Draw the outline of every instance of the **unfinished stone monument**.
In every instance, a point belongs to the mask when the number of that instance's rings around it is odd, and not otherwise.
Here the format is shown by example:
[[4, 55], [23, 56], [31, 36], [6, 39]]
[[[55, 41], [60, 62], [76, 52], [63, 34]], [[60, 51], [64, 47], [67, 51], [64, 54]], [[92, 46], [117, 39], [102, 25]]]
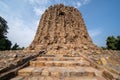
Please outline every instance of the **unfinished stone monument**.
[[72, 7], [65, 6], [61, 4], [59, 5], [55, 5], [48, 8], [42, 16], [39, 24], [35, 38], [31, 44], [27, 49], [19, 51], [20, 50], [12, 51], [6, 51], [0, 52], [0, 74], [0, 80], [52, 80], [120, 80], [120, 51], [104, 50], [103, 50], [95, 45], [93, 43], [88, 33], [81, 14], [76, 8]]
[[84, 48], [86, 48], [85, 44], [86, 46], [87, 44], [87, 48], [92, 47], [90, 46], [95, 46], [92, 42], [92, 41], [88, 33], [83, 19], [81, 14], [76, 8], [72, 7], [65, 6], [61, 4], [59, 5], [57, 5], [49, 7], [48, 10], [45, 11], [41, 18], [37, 31], [36, 35], [32, 43], [29, 48], [31, 50], [37, 50], [37, 51], [45, 49], [49, 52], [47, 53], [61, 53], [62, 50], [62, 54], [66, 53], [70, 53], [70, 51], [74, 49], [74, 50]]

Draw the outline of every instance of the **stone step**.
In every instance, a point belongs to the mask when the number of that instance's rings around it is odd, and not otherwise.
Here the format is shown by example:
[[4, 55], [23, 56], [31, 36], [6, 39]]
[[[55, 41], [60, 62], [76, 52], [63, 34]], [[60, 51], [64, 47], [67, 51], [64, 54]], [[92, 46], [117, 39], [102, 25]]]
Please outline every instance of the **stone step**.
[[34, 67], [28, 67], [24, 68], [18, 71], [18, 75], [21, 76], [46, 76], [61, 77], [77, 77], [84, 76], [95, 77], [96, 75], [97, 70], [91, 67], [40, 67], [42, 68]]
[[80, 57], [80, 54], [79, 56], [75, 55], [72, 56], [70, 55], [58, 54], [43, 54], [42, 57]]
[[41, 56], [45, 57], [55, 57], [55, 55], [53, 54], [45, 54]]
[[44, 61], [72, 61], [85, 60], [81, 57], [37, 57], [37, 60]]
[[90, 62], [84, 60], [78, 61], [39, 61], [35, 60], [37, 61], [30, 61], [30, 66], [35, 67], [49, 66], [52, 66], [50, 67], [54, 66], [58, 67], [62, 67], [73, 66], [71, 67], [78, 66], [90, 66]]
[[86, 77], [82, 76], [84, 77], [65, 77], [61, 78], [53, 77], [47, 76], [49, 77], [40, 76], [36, 76], [26, 77], [22, 76], [18, 76], [12, 79], [9, 80], [107, 80], [105, 78], [101, 77], [90, 77], [84, 76]]

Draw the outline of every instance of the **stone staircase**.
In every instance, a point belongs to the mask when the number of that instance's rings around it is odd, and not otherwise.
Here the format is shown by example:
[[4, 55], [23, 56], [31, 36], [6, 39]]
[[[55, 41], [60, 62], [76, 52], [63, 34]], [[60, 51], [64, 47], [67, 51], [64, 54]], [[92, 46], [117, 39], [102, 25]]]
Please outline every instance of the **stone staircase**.
[[91, 66], [91, 63], [82, 57], [80, 56], [76, 56], [60, 55], [44, 55], [40, 57], [38, 57], [34, 60], [30, 61], [30, 66], [29, 66], [18, 71], [18, 76], [17, 76], [14, 78], [10, 80], [107, 80], [103, 77], [102, 76], [102, 71], [96, 69]]

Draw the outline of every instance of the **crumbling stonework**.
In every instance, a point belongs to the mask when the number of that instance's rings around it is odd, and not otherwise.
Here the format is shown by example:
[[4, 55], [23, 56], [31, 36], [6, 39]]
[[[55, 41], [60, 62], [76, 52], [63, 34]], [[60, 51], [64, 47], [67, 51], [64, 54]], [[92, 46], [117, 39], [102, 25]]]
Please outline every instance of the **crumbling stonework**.
[[[81, 14], [76, 8], [66, 6], [62, 5], [56, 5], [48, 8], [42, 16], [39, 24], [37, 32], [35, 38], [31, 44], [28, 48], [24, 50], [8, 51], [0, 51], [0, 80], [7, 80], [11, 78], [16, 75], [18, 75], [14, 78], [10, 80], [14, 80], [43, 80], [61, 80], [61, 77], [66, 80], [78, 80], [89, 79], [94, 80], [92, 79], [99, 80], [119, 80], [120, 78], [120, 51], [107, 50], [103, 50], [95, 45], [93, 43], [90, 37], [89, 36]], [[26, 66], [29, 65], [28, 67], [24, 68], [22, 68]]]
[[0, 51], [0, 80], [8, 80], [12, 77], [16, 75], [17, 71], [22, 68], [29, 65], [29, 61], [35, 58], [40, 54], [43, 52], [40, 52], [38, 53], [32, 50], [31, 52], [26, 52], [26, 50], [11, 50], [9, 51]]
[[91, 39], [88, 33], [81, 14], [76, 8], [72, 7], [65, 6], [61, 4], [59, 5], [50, 6], [44, 13], [41, 18], [37, 31], [36, 35], [32, 43], [29, 48], [31, 50], [35, 50], [39, 51], [45, 49], [49, 52], [47, 53], [60, 53], [62, 54], [67, 53], [71, 53], [72, 50], [81, 49], [87, 49], [93, 47], [95, 48], [95, 45], [93, 44]]

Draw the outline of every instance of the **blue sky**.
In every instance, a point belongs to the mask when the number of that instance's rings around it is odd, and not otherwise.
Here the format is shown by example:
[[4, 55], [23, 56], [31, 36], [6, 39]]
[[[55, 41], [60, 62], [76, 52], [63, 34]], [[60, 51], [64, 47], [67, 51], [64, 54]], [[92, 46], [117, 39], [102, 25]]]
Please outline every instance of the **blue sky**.
[[77, 8], [82, 14], [86, 25], [89, 33], [94, 43], [95, 44], [99, 46], [105, 46], [106, 42], [106, 38], [111, 35], [116, 36], [120, 35], [120, 0], [0, 0], [0, 16], [2, 16], [8, 23], [9, 28], [9, 32], [7, 35], [9, 40], [10, 39], [14, 45], [14, 43], [18, 43], [22, 48], [22, 46], [27, 47], [31, 43], [34, 38], [37, 28], [41, 15], [43, 14], [45, 9], [46, 9], [51, 5], [58, 4], [62, 3], [68, 6], [73, 6]]

